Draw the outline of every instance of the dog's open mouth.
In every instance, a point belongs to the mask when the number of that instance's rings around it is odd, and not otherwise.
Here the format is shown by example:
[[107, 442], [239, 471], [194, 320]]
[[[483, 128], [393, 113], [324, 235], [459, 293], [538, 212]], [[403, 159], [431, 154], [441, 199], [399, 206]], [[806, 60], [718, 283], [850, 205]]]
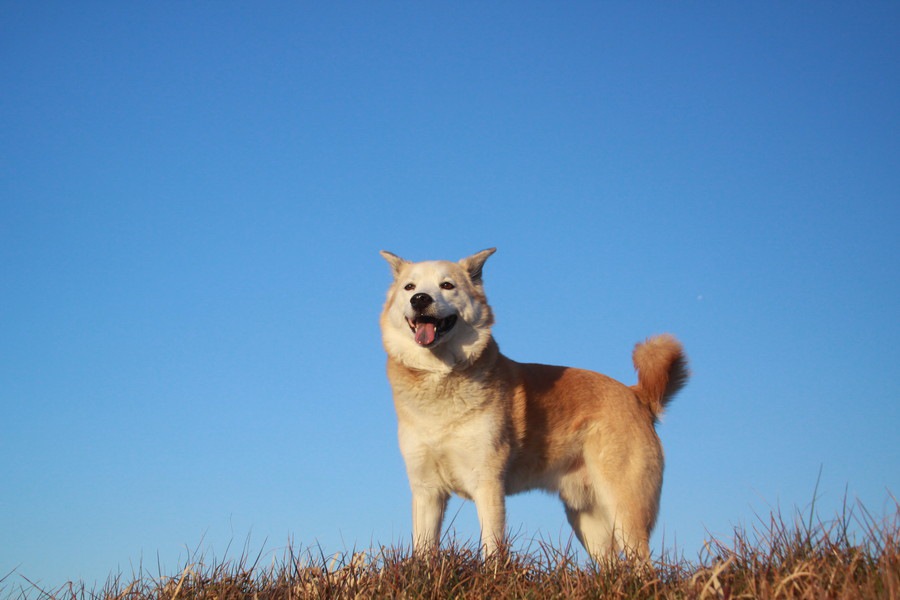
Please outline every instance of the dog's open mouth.
[[416, 343], [422, 346], [427, 347], [433, 345], [440, 337], [451, 329], [455, 324], [457, 320], [457, 316], [453, 315], [440, 319], [429, 316], [420, 315], [406, 320], [414, 334]]

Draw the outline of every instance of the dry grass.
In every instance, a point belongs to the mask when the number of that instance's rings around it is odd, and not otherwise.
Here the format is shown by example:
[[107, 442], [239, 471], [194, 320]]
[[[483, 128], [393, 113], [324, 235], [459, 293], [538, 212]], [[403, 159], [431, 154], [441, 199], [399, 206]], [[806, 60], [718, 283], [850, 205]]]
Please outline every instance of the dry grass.
[[539, 543], [535, 551], [521, 553], [510, 551], [484, 563], [472, 547], [455, 544], [426, 556], [414, 556], [408, 549], [384, 548], [371, 552], [327, 556], [314, 550], [296, 551], [291, 547], [270, 566], [261, 566], [259, 555], [253, 561], [246, 552], [238, 559], [209, 565], [197, 556], [176, 575], [154, 577], [141, 574], [131, 580], [113, 577], [100, 589], [87, 590], [83, 584], [70, 584], [58, 590], [42, 590], [25, 580], [13, 589], [10, 575], [0, 582], [0, 598], [85, 600], [90, 599], [119, 600], [153, 598], [177, 599], [362, 598], [726, 598], [900, 599], [900, 503], [885, 520], [876, 519], [860, 505], [831, 521], [796, 516], [788, 523], [775, 513], [752, 530], [738, 529], [730, 542], [711, 540], [696, 562], [663, 556], [650, 566], [621, 561], [601, 568], [579, 562], [571, 550], [560, 551]]

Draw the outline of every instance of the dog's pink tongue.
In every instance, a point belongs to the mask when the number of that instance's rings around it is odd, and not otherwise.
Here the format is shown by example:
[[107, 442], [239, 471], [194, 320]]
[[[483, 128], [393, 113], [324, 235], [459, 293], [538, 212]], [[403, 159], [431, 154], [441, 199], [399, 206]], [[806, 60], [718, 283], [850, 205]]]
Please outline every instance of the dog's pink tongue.
[[420, 345], [427, 346], [434, 342], [435, 336], [435, 324], [427, 322], [416, 322], [415, 337], [415, 341]]

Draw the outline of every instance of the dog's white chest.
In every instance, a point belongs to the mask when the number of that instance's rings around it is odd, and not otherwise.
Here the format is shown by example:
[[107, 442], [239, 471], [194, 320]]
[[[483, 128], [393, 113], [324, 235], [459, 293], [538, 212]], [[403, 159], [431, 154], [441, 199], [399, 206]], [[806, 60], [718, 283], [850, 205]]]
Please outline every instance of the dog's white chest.
[[470, 496], [485, 468], [496, 464], [497, 437], [500, 430], [498, 417], [488, 404], [483, 401], [472, 404], [472, 396], [463, 399], [452, 395], [440, 398], [441, 402], [430, 402], [424, 406], [418, 403], [406, 404], [399, 397], [398, 410], [402, 414], [399, 420], [398, 436], [400, 448], [406, 462], [408, 473], [412, 484], [432, 486], [454, 492], [466, 498]]

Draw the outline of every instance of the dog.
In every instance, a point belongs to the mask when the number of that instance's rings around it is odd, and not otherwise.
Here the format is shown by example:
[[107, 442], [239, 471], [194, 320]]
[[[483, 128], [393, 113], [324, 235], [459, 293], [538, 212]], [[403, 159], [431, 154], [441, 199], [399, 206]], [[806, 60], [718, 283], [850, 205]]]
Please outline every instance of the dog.
[[479, 520], [483, 556], [492, 556], [506, 541], [505, 496], [535, 488], [558, 493], [567, 517], [577, 538], [597, 563], [625, 554], [649, 560], [649, 537], [657, 517], [663, 476], [663, 452], [655, 426], [665, 407], [688, 380], [687, 359], [679, 342], [670, 335], [655, 336], [636, 346], [632, 356], [639, 380], [631, 387], [599, 373], [568, 367], [518, 363], [501, 354], [491, 332], [494, 316], [483, 289], [483, 268], [494, 247], [457, 261], [411, 262], [382, 250], [394, 274], [380, 318], [383, 344], [387, 354], [387, 373], [398, 419], [398, 437], [412, 493], [413, 549], [419, 551], [437, 547], [450, 493], [475, 502]]

